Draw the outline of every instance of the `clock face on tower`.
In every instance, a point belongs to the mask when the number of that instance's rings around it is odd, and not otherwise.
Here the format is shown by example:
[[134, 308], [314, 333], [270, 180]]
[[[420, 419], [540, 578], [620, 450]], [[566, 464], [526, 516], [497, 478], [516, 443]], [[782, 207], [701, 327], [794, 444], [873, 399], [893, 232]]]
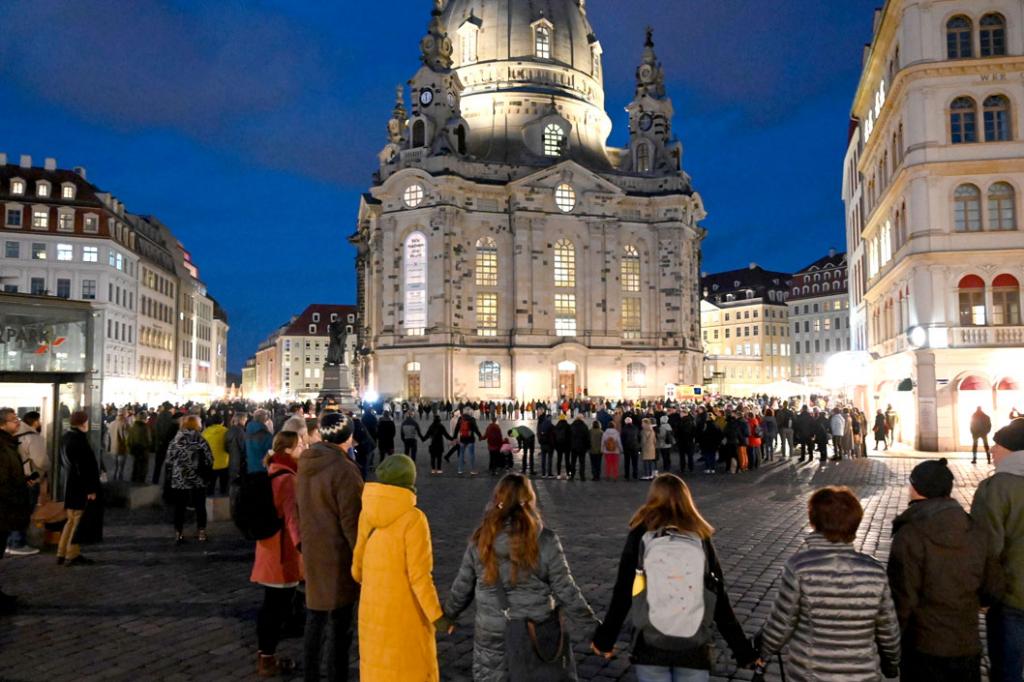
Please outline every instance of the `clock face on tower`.
[[429, 106], [433, 101], [433, 94], [432, 90], [428, 89], [423, 89], [420, 94], [419, 99], [420, 103], [424, 106]]
[[650, 130], [653, 124], [653, 117], [649, 114], [645, 113], [640, 116], [639, 123], [640, 129], [645, 132]]

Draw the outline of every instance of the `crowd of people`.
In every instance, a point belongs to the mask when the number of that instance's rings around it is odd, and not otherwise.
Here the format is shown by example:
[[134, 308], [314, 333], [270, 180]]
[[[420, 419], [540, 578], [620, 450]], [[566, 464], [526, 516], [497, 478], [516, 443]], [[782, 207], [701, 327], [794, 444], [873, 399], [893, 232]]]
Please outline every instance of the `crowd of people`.
[[[951, 496], [954, 480], [945, 460], [924, 461], [909, 476], [911, 506], [894, 521], [891, 557], [886, 566], [852, 547], [864, 512], [856, 495], [844, 488], [823, 488], [809, 497], [808, 520], [813, 531], [779, 576], [779, 592], [761, 633], [746, 633], [733, 612], [711, 525], [702, 517], [681, 474], [741, 472], [782, 456], [810, 462], [867, 455], [867, 415], [845, 405], [797, 404], [764, 399], [691, 403], [572, 403], [509, 405], [389, 405], [355, 414], [317, 405], [228, 405], [109, 409], [102, 425], [104, 445], [114, 458], [114, 479], [124, 478], [131, 457], [130, 481], [162, 483], [174, 509], [175, 542], [184, 543], [187, 510], [195, 509], [197, 540], [206, 543], [205, 497], [226, 492], [229, 473], [266, 483], [274, 528], [256, 539], [251, 581], [264, 589], [257, 622], [256, 674], [265, 678], [296, 671], [296, 662], [276, 654], [281, 638], [295, 623], [297, 605], [305, 611], [303, 676], [319, 681], [324, 658], [330, 680], [346, 680], [348, 655], [357, 622], [361, 680], [438, 680], [435, 632], [451, 635], [461, 614], [475, 602], [473, 676], [478, 680], [577, 679], [571, 639], [590, 641], [594, 656], [613, 657], [628, 617], [632, 623], [628, 652], [639, 681], [709, 680], [714, 629], [721, 633], [739, 666], [762, 669], [781, 651], [791, 680], [877, 679], [902, 675], [902, 680], [980, 680], [982, 646], [976, 620], [985, 610], [991, 680], [1019, 682], [1024, 671], [1024, 419], [1015, 419], [984, 446], [996, 469], [979, 487], [969, 514]], [[560, 540], [543, 519], [530, 478], [617, 479], [651, 481], [647, 500], [624, 527], [625, 543], [608, 611], [600, 619], [575, 581]], [[421, 441], [427, 444], [432, 476], [456, 455], [455, 475], [476, 475], [476, 443], [487, 447], [489, 473], [500, 477], [447, 596], [435, 588], [430, 523], [417, 506], [417, 452]], [[0, 542], [25, 531], [39, 498], [48, 499], [46, 461], [38, 459], [38, 415], [0, 410]], [[65, 520], [56, 552], [59, 565], [91, 564], [76, 544], [78, 524], [101, 490], [106, 473], [90, 443], [88, 414], [76, 411], [63, 438]], [[880, 411], [871, 430], [883, 448], [899, 423], [892, 411]], [[14, 598], [0, 592], [0, 612], [14, 609]]]

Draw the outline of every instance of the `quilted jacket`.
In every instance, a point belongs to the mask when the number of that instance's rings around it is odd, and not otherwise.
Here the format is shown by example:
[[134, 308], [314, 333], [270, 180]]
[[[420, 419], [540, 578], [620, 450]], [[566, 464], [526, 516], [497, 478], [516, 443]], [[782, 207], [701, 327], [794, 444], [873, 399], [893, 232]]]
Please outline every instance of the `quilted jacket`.
[[[539, 567], [515, 585], [510, 584], [510, 568], [508, 560], [508, 536], [504, 533], [498, 535], [494, 545], [500, 561], [500, 575], [506, 587], [513, 618], [527, 618], [537, 621], [546, 620], [553, 607], [552, 600], [563, 609], [571, 625], [570, 632], [577, 640], [589, 635], [600, 623], [571, 575], [562, 546], [556, 534], [545, 527], [539, 535]], [[454, 620], [475, 600], [473, 678], [475, 682], [504, 682], [509, 679], [505, 659], [504, 645], [505, 619], [502, 614], [495, 588], [483, 582], [484, 570], [476, 545], [471, 543], [466, 551], [459, 571], [444, 606], [444, 613]]]
[[769, 658], [786, 647], [786, 672], [791, 682], [878, 682], [883, 676], [893, 678], [898, 676], [900, 653], [900, 631], [885, 568], [874, 558], [856, 551], [851, 544], [829, 542], [824, 536], [814, 533], [807, 537], [801, 550], [788, 561], [782, 573], [779, 593], [763, 631], [762, 657]]

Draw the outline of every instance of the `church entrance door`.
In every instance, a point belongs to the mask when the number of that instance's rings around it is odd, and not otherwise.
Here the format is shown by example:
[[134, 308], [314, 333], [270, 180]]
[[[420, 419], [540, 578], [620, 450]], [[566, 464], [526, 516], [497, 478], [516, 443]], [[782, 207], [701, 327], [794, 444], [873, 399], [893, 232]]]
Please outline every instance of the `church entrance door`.
[[567, 397], [571, 398], [575, 396], [576, 392], [576, 379], [575, 372], [560, 372], [558, 381], [559, 385], [559, 397]]
[[419, 362], [411, 362], [406, 365], [407, 388], [407, 399], [412, 400], [419, 400], [421, 397], [421, 366]]

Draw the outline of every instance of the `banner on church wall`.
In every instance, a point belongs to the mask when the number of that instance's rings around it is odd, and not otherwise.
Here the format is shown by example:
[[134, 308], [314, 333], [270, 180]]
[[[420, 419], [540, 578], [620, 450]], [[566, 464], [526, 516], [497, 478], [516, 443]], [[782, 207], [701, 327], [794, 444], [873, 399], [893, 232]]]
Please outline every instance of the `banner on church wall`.
[[407, 332], [422, 332], [427, 325], [427, 243], [425, 235], [420, 232], [414, 232], [405, 241], [403, 262], [405, 287], [404, 320], [404, 325]]

